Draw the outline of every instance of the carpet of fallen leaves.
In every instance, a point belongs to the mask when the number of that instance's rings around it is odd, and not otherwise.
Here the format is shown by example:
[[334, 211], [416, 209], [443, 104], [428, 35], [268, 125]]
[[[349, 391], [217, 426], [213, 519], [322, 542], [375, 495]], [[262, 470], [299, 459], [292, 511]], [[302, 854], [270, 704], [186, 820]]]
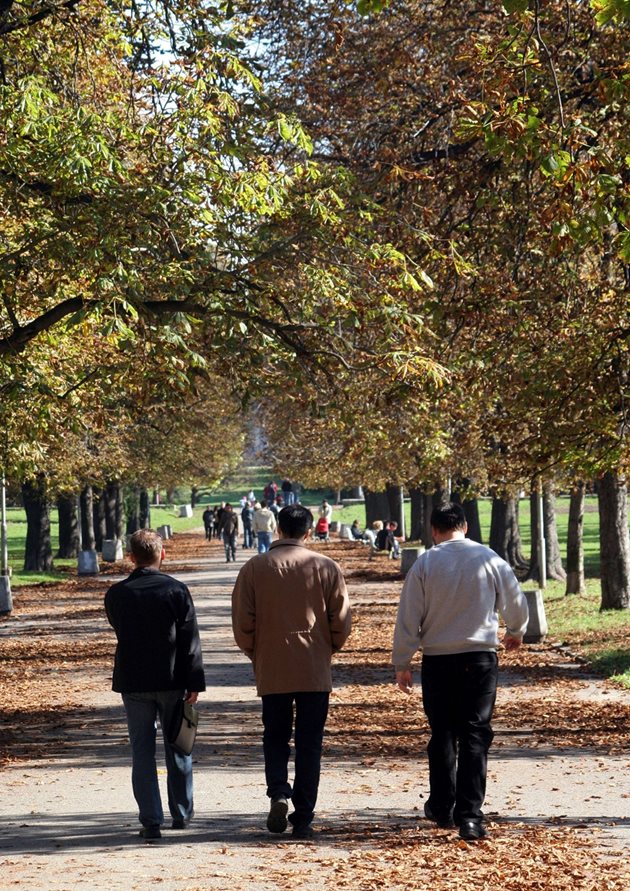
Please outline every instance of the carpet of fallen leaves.
[[[299, 875], [301, 887], [350, 888], [354, 891], [454, 891], [504, 890], [512, 891], [627, 891], [630, 872], [625, 856], [620, 852], [603, 859], [599, 856], [591, 839], [576, 830], [532, 827], [516, 824], [509, 827], [491, 825], [492, 840], [470, 845], [458, 839], [456, 834], [421, 828], [388, 827], [371, 837], [362, 826], [362, 835], [357, 837], [357, 847], [347, 856], [336, 856], [329, 849], [323, 857], [309, 845], [283, 851], [281, 868], [271, 866], [267, 874], [277, 888], [286, 889], [293, 887]], [[290, 874], [293, 863], [296, 871]]]
[[[367, 818], [324, 827], [319, 835], [322, 845], [281, 843], [259, 853], [264, 879], [280, 889], [306, 888], [407, 891], [467, 891], [499, 888], [512, 891], [626, 891], [630, 885], [627, 858], [610, 850], [604, 859], [597, 849], [597, 836], [571, 828], [504, 822], [492, 823], [490, 841], [470, 845], [458, 839], [456, 832], [436, 830], [415, 815], [398, 823]], [[67, 727], [85, 689], [102, 689], [104, 673], [110, 670], [115, 641], [103, 615], [102, 600], [110, 580], [69, 577], [63, 583], [16, 589], [11, 633], [3, 636], [0, 658], [0, 764], [17, 758], [15, 742], [19, 739], [20, 758], [55, 755], [63, 746]], [[395, 689], [390, 661], [391, 641], [400, 584], [398, 567], [382, 557], [369, 561], [367, 551], [359, 545], [330, 542], [316, 547], [341, 562], [346, 574], [354, 606], [354, 631], [345, 649], [337, 656], [335, 672], [340, 685], [333, 696], [326, 743], [326, 753], [371, 766], [383, 758], [415, 758], [426, 743], [427, 727], [418, 696], [407, 697]], [[501, 728], [519, 731], [509, 744], [616, 752], [627, 751], [630, 741], [630, 710], [623, 700], [593, 701], [581, 696], [591, 682], [586, 668], [559, 647], [541, 645], [501, 656], [503, 685], [498, 696], [495, 747], [503, 744]], [[179, 535], [167, 543], [170, 571], [193, 570], [197, 562], [221, 547], [218, 542], [206, 543], [198, 533]], [[108, 568], [108, 573], [129, 571], [127, 561]], [[20, 726], [23, 713], [28, 715], [28, 732], [24, 735]], [[233, 882], [236, 874], [228, 870], [215, 874]]]

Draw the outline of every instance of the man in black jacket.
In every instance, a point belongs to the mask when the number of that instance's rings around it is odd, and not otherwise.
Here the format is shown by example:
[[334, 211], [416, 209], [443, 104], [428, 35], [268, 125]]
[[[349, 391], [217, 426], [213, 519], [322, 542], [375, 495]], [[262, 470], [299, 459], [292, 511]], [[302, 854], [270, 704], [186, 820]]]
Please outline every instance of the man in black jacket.
[[168, 736], [179, 701], [183, 698], [190, 703], [196, 702], [200, 691], [205, 690], [204, 668], [195, 610], [189, 590], [185, 585], [159, 570], [165, 554], [161, 537], [150, 530], [140, 530], [132, 535], [130, 543], [131, 558], [136, 567], [128, 578], [110, 587], [105, 596], [105, 610], [118, 639], [115, 657], [112, 690], [122, 693], [132, 750], [132, 788], [139, 808], [140, 834], [145, 840], [161, 837], [160, 827], [164, 820], [155, 759], [156, 741], [156, 721], [159, 716], [164, 741], [169, 808], [174, 829], [185, 828], [193, 814], [192, 757], [179, 754], [169, 745]]

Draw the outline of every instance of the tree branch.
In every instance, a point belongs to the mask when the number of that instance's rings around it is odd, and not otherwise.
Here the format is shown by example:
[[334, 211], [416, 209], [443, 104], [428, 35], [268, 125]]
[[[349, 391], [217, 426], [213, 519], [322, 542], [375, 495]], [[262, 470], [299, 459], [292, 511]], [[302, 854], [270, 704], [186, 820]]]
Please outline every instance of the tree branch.
[[81, 0], [66, 0], [59, 4], [48, 4], [42, 7], [36, 12], [25, 18], [10, 22], [6, 22], [0, 26], [0, 36], [29, 27], [63, 10], [73, 10]]

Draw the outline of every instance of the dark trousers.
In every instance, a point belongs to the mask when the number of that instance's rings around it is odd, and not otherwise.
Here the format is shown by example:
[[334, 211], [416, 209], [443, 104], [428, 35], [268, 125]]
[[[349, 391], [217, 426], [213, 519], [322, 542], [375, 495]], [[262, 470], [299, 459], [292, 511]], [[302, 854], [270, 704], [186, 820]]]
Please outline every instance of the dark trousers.
[[429, 761], [430, 787], [429, 808], [438, 817], [447, 817], [453, 809], [455, 820], [479, 820], [486, 790], [487, 758], [493, 734], [490, 724], [496, 697], [498, 669], [497, 655], [493, 652], [471, 652], [444, 656], [424, 656], [422, 662], [422, 682], [423, 704], [431, 729], [431, 737], [427, 748]]
[[[288, 820], [294, 825], [304, 826], [311, 823], [317, 799], [324, 728], [328, 712], [329, 692], [305, 692], [303, 693], [269, 694], [262, 696], [263, 744], [267, 795], [273, 799], [279, 797], [291, 798], [294, 809]], [[288, 780], [288, 765], [294, 718], [295, 722], [294, 744], [295, 748], [295, 776], [292, 788]]]

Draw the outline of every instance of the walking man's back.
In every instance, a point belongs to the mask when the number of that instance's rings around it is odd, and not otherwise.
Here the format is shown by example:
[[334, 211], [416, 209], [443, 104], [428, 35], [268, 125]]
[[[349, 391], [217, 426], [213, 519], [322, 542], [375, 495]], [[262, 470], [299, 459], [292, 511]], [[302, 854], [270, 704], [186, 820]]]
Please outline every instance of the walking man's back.
[[127, 579], [112, 586], [106, 593], [105, 604], [108, 620], [116, 632], [117, 640], [112, 689], [121, 693], [126, 713], [132, 753], [132, 788], [139, 808], [140, 834], [145, 839], [158, 839], [164, 818], [156, 768], [156, 721], [159, 717], [164, 743], [168, 788], [168, 801], [174, 829], [185, 828], [193, 814], [192, 756], [179, 754], [170, 744], [168, 737], [180, 699], [195, 703], [199, 692], [206, 689], [197, 621], [190, 593], [185, 585], [159, 570], [164, 553], [161, 536], [148, 530], [140, 530], [131, 537], [131, 552], [136, 568]]
[[511, 567], [489, 548], [465, 538], [467, 528], [463, 510], [459, 504], [446, 504], [433, 510], [431, 522], [435, 546], [420, 557], [409, 572], [402, 590], [394, 638], [393, 660], [399, 687], [409, 694], [412, 686], [411, 660], [418, 648], [422, 650], [422, 686], [423, 704], [431, 729], [429, 745], [430, 796], [425, 805], [425, 815], [440, 826], [459, 825], [461, 838], [472, 840], [485, 837], [481, 807], [485, 796], [488, 751], [493, 737], [491, 726], [497, 684], [498, 610], [508, 624], [504, 644], [508, 650], [520, 646], [528, 619], [526, 602]]
[[[351, 619], [347, 591], [341, 571], [335, 562], [304, 546], [313, 524], [312, 512], [300, 505], [290, 505], [279, 513], [280, 539], [271, 544], [270, 551], [253, 557], [241, 568], [233, 593], [233, 627], [236, 644], [253, 661], [257, 690], [262, 699], [263, 737], [267, 794], [272, 801], [266, 825], [271, 832], [283, 832], [287, 825], [288, 799], [292, 800], [294, 811], [289, 817], [295, 838], [308, 838], [312, 833], [311, 827], [318, 791], [323, 734], [332, 682], [331, 655], [342, 647], [350, 632]], [[295, 779], [292, 787], [288, 780], [289, 746], [295, 718]]]

